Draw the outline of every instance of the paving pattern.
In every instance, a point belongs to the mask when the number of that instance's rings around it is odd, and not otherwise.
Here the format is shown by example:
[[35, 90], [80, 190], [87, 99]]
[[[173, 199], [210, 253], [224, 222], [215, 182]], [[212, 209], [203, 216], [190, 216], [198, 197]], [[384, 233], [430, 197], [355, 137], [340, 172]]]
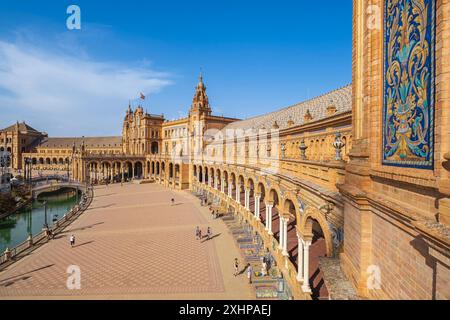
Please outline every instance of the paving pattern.
[[[196, 299], [249, 299], [254, 297], [251, 286], [247, 285], [244, 278], [234, 278], [232, 268], [233, 257], [238, 256], [239, 251], [222, 221], [210, 219], [206, 208], [200, 207], [196, 198], [186, 192], [170, 191], [157, 184], [127, 184], [122, 187], [118, 185], [102, 186], [95, 189], [95, 197], [90, 209], [56, 238], [0, 273], [0, 298], [20, 297], [28, 298], [57, 297], [128, 298], [175, 299], [179, 298]], [[68, 276], [67, 269], [71, 265], [78, 265], [81, 271], [81, 290], [69, 290], [66, 285]], [[208, 241], [200, 241], [195, 239], [195, 228], [199, 224], [205, 231], [207, 226], [211, 226], [216, 237]], [[76, 238], [76, 246], [72, 249], [69, 244], [69, 238], [72, 233]], [[176, 199], [175, 206], [170, 204], [171, 197]]]

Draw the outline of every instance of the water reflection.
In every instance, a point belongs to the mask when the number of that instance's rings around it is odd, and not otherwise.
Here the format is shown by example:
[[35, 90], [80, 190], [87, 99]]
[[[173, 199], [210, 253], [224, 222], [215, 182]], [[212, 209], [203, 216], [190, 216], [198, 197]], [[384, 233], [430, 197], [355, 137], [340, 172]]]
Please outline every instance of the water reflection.
[[56, 192], [50, 193], [44, 193], [39, 196], [38, 200], [35, 201], [26, 208], [24, 208], [17, 213], [6, 218], [0, 219], [0, 253], [3, 253], [7, 247], [12, 248], [25, 241], [30, 234], [35, 235], [41, 231], [45, 222], [45, 210], [44, 201], [47, 201], [47, 224], [51, 227], [56, 220], [60, 218], [76, 204], [77, 198], [76, 192], [71, 189], [63, 189]]

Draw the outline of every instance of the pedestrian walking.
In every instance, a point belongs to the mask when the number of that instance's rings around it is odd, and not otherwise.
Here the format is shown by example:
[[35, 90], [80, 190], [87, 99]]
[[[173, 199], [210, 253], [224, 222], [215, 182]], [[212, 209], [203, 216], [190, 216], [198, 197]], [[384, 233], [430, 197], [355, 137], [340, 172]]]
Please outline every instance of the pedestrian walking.
[[239, 263], [237, 258], [235, 258], [234, 265], [234, 276], [236, 277], [238, 275], [239, 269]]
[[212, 232], [210, 227], [208, 227], [207, 230], [207, 240], [210, 240], [212, 235]]
[[200, 228], [199, 230], [199, 234], [198, 232], [199, 236], [199, 240], [203, 239], [202, 238], [202, 232]]
[[70, 237], [70, 243], [71, 247], [74, 247], [75, 245], [75, 237], [76, 236], [72, 235]]
[[252, 285], [252, 282], [253, 268], [249, 263], [247, 266], [247, 277], [250, 285], [251, 283]]
[[198, 225], [196, 228], [196, 240], [199, 240], [200, 238], [200, 229]]
[[173, 206], [175, 202], [175, 200], [173, 197], [171, 200], [171, 205]]

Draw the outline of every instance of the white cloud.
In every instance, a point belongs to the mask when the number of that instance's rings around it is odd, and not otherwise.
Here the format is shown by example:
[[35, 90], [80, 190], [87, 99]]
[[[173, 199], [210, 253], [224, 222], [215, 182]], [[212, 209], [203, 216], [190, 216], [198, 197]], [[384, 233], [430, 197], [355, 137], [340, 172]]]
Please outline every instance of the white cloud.
[[143, 92], [148, 96], [171, 84], [170, 74], [152, 71], [147, 65], [131, 68], [117, 62], [98, 62], [84, 56], [78, 57], [63, 53], [58, 53], [40, 49], [34, 46], [10, 42], [0, 41], [0, 128], [16, 122], [23, 120], [40, 130], [48, 131], [51, 135], [91, 135], [120, 134], [122, 120], [129, 100], [139, 96], [139, 92]]

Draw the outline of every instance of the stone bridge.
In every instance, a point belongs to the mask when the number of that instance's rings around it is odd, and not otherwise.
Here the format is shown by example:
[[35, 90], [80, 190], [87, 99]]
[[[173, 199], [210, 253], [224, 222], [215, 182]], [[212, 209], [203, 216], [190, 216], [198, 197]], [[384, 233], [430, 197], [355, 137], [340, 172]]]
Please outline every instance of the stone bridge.
[[74, 181], [63, 181], [61, 182], [53, 182], [42, 184], [37, 185], [33, 187], [32, 192], [33, 199], [37, 199], [39, 195], [45, 192], [53, 192], [59, 190], [63, 188], [70, 188], [76, 190], [82, 190], [84, 193], [86, 190], [86, 186], [85, 184]]

